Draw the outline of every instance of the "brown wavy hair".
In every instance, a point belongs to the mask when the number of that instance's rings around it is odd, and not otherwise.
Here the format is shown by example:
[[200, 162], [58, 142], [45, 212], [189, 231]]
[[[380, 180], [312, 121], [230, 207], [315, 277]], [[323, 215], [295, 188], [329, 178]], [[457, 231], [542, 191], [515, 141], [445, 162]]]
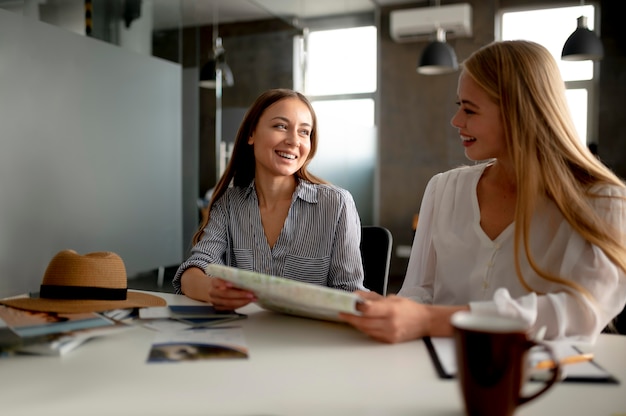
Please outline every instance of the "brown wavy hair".
[[309, 100], [302, 93], [289, 89], [270, 89], [259, 96], [247, 111], [236, 135], [234, 146], [230, 160], [223, 174], [216, 185], [207, 209], [207, 213], [204, 217], [192, 240], [194, 245], [200, 241], [204, 229], [208, 223], [211, 209], [215, 203], [226, 191], [229, 186], [247, 187], [255, 177], [255, 171], [256, 163], [253, 146], [248, 143], [249, 138], [255, 130], [261, 117], [266, 109], [280, 100], [291, 98], [297, 98], [307, 106], [311, 114], [312, 120], [312, 125], [310, 133], [310, 150], [307, 158], [302, 167], [293, 175], [298, 179], [303, 179], [313, 183], [327, 183], [306, 170], [316, 152], [318, 140], [316, 114]]

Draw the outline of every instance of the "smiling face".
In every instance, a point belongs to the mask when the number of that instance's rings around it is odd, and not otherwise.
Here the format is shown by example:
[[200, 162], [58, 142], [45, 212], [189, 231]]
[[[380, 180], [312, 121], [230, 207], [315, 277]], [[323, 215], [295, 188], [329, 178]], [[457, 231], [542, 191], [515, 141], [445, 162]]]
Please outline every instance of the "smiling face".
[[465, 154], [468, 159], [476, 161], [494, 158], [501, 159], [508, 157], [501, 115], [499, 107], [477, 83], [466, 72], [462, 72], [459, 78], [457, 93], [458, 97], [458, 109], [451, 121], [452, 125], [458, 129], [462, 143], [465, 148]]
[[311, 145], [310, 135], [313, 127], [313, 118], [306, 104], [296, 98], [285, 98], [271, 105], [263, 112], [255, 129], [248, 139], [248, 143], [254, 146], [254, 154], [256, 161], [256, 175], [267, 175], [271, 177], [290, 176], [297, 172], [306, 161], [310, 151]]

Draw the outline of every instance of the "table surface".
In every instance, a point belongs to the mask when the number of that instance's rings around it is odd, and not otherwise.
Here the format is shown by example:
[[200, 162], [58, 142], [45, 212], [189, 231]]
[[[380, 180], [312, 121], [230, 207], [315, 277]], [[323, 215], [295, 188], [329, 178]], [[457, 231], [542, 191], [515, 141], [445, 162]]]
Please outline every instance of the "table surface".
[[[0, 407], [3, 415], [120, 415], [238, 415], [242, 416], [375, 415], [416, 415], [463, 416], [463, 408], [457, 381], [439, 379], [422, 340], [392, 345], [377, 343], [345, 324], [294, 317], [263, 310], [253, 304], [239, 310], [249, 317], [234, 324], [242, 328], [249, 350], [249, 359], [151, 364], [145, 362], [156, 333], [143, 327], [136, 327], [124, 332], [92, 340], [61, 357], [19, 355], [0, 360]], [[626, 336], [603, 334], [593, 348], [597, 362], [615, 375], [622, 384], [561, 383], [538, 399], [519, 408], [515, 416], [547, 415], [626, 416]], [[193, 304], [198, 303], [183, 296], [155, 292], [171, 304]]]

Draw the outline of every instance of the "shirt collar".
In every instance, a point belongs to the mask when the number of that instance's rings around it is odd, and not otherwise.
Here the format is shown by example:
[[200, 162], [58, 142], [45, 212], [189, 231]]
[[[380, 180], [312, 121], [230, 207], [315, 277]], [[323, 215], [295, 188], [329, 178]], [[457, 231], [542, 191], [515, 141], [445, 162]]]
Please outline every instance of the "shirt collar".
[[[317, 194], [318, 190], [315, 185], [310, 182], [303, 179], [299, 179], [298, 184], [295, 191], [295, 196], [309, 203], [317, 203], [318, 201]], [[248, 197], [252, 194], [255, 194], [255, 183], [253, 179], [245, 191], [245, 196]]]
[[297, 197], [309, 203], [317, 203], [318, 201], [317, 195], [318, 189], [314, 184], [303, 179], [299, 179], [299, 183], [295, 191]]

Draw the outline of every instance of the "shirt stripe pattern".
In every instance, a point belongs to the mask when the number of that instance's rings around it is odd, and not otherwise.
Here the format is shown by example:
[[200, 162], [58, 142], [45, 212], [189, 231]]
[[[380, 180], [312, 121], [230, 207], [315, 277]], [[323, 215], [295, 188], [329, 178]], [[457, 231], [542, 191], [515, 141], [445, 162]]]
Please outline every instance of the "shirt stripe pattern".
[[294, 193], [290, 209], [278, 239], [271, 249], [268, 245], [262, 225], [255, 187], [253, 182], [247, 187], [230, 187], [211, 210], [209, 225], [205, 228], [202, 240], [192, 248], [190, 257], [180, 265], [173, 282], [176, 292], [180, 293], [180, 275], [189, 267], [205, 268], [210, 263], [226, 265], [348, 291], [363, 290], [363, 272], [359, 247], [361, 235], [360, 219], [352, 196], [347, 190], [328, 184], [315, 184], [301, 180]]

